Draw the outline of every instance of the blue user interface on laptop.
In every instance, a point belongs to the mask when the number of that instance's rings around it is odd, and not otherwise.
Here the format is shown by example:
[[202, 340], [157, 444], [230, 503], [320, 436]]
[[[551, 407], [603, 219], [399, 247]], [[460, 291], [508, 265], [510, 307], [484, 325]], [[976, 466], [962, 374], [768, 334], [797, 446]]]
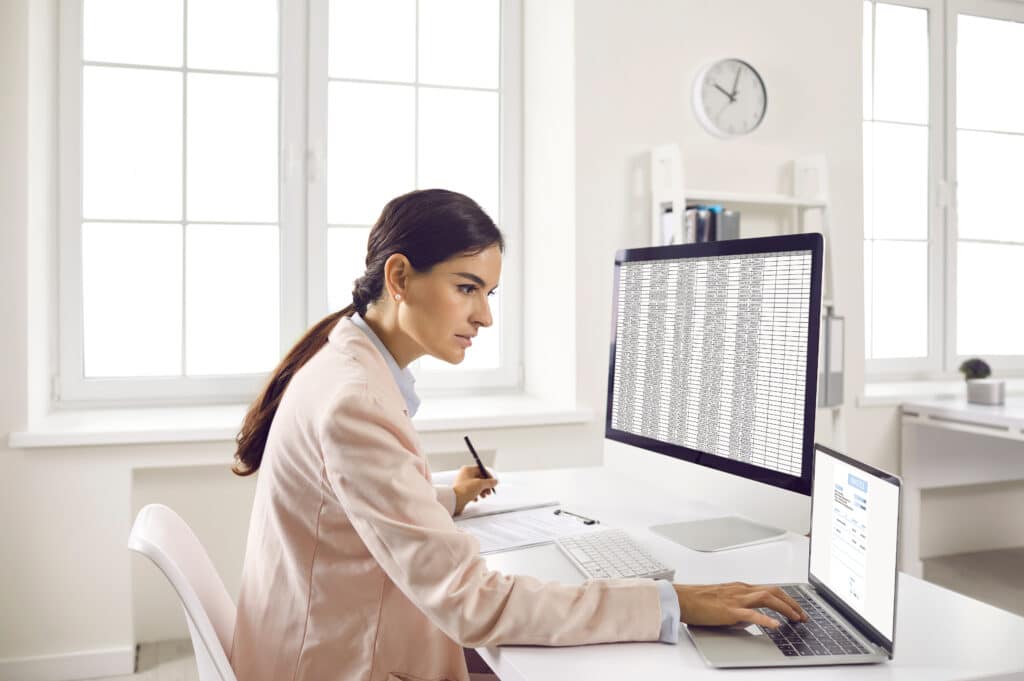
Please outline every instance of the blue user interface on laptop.
[[827, 590], [890, 642], [893, 638], [895, 608], [897, 543], [899, 508], [899, 486], [889, 477], [880, 477], [830, 454], [818, 446], [815, 455], [810, 561], [809, 571], [812, 583]]

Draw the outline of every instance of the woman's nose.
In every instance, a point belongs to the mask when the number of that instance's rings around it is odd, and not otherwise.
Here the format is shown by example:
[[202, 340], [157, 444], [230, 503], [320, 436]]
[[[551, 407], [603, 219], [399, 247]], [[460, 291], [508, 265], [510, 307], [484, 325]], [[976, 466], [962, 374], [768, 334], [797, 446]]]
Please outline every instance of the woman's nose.
[[473, 322], [482, 326], [487, 327], [491, 326], [493, 322], [488, 299], [484, 296], [482, 305], [476, 307], [476, 310], [473, 318]]

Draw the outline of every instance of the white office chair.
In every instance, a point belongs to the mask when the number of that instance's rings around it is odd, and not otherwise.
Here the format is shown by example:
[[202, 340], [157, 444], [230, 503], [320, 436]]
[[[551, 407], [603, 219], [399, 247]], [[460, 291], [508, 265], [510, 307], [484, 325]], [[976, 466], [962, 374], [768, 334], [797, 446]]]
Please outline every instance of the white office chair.
[[168, 507], [160, 504], [150, 504], [141, 509], [137, 516], [128, 541], [128, 548], [149, 558], [166, 576], [177, 593], [183, 606], [195, 654], [200, 681], [238, 681], [226, 656], [232, 642], [237, 611], [234, 604], [201, 543], [184, 520]]

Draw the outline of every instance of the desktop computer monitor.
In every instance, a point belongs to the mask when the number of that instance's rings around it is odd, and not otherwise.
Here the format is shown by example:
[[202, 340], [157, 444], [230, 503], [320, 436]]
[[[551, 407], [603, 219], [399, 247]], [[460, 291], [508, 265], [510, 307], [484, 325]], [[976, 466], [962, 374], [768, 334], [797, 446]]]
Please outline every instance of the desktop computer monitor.
[[[605, 438], [808, 496], [811, 490], [821, 294], [823, 239], [818, 233], [621, 250], [616, 254]], [[783, 532], [736, 517], [662, 526], [651, 528], [691, 548], [710, 550], [742, 546], [780, 536]]]

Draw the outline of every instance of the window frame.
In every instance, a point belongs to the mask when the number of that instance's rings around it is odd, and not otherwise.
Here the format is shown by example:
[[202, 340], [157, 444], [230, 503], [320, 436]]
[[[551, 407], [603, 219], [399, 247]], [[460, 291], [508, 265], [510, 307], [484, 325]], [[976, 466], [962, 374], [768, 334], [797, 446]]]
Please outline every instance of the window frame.
[[[495, 220], [502, 232], [506, 248], [503, 258], [501, 282], [500, 366], [495, 369], [465, 370], [449, 372], [428, 371], [413, 365], [419, 393], [423, 396], [460, 394], [470, 390], [516, 391], [523, 387], [522, 355], [523, 285], [522, 234], [522, 0], [500, 0], [499, 145], [499, 214]], [[307, 212], [309, 217], [308, 281], [309, 311], [307, 323], [311, 325], [332, 311], [327, 307], [327, 190], [326, 181], [328, 90], [328, 0], [309, 0], [309, 153], [310, 173]]]
[[[868, 379], [911, 380], [959, 378], [957, 367], [966, 357], [956, 353], [957, 214], [956, 205], [956, 17], [961, 12], [994, 18], [1024, 21], [1024, 5], [993, 0], [869, 0], [873, 6], [885, 4], [925, 9], [928, 13], [929, 78], [928, 169], [928, 353], [926, 357], [873, 359], [865, 356], [865, 374]], [[1024, 356], [985, 356], [994, 371], [1012, 375], [1024, 370]], [[874, 66], [874, 47], [872, 43], [872, 75]], [[875, 35], [873, 14], [872, 19], [872, 39]]]
[[[279, 23], [278, 46], [278, 215], [280, 271], [280, 349], [281, 357], [306, 329], [326, 315], [326, 189], [323, 183], [326, 153], [327, 0], [277, 2]], [[85, 379], [84, 372], [82, 257], [82, 96], [84, 0], [62, 0], [59, 7], [58, 159], [59, 165], [57, 256], [58, 313], [57, 350], [50, 400], [54, 408], [142, 406], [233, 403], [253, 400], [268, 374], [193, 377], [189, 376]], [[521, 389], [522, 317], [522, 189], [521, 0], [499, 0], [501, 9], [501, 121], [500, 225], [507, 241], [502, 281], [502, 368], [417, 376], [421, 394], [454, 394], [472, 388]], [[185, 51], [181, 68], [154, 67], [186, 73], [205, 69], [187, 69]], [[183, 0], [185, 16], [183, 39], [187, 51], [187, 0]], [[323, 82], [322, 98], [314, 85]], [[175, 224], [188, 225], [186, 214]]]
[[[946, 354], [945, 355], [947, 372], [955, 375], [961, 362], [974, 356], [958, 354], [956, 345], [957, 331], [957, 298], [956, 294], [958, 245], [959, 239], [956, 189], [950, 192], [951, 205], [945, 242], [946, 264], [948, 269], [947, 288]], [[1001, 0], [946, 0], [946, 45], [957, 46], [958, 15], [964, 14], [993, 19], [1014, 21], [1024, 25], [1024, 3]], [[956, 89], [957, 55], [955, 49], [947, 49], [946, 73], [950, 74], [946, 88], [947, 99], [945, 103], [948, 117], [945, 142], [947, 150], [946, 159], [947, 163], [946, 176], [954, 189], [957, 176], [957, 152]], [[990, 366], [993, 372], [1005, 375], [1024, 375], [1024, 354], [1018, 355], [985, 355], [984, 359]]]

